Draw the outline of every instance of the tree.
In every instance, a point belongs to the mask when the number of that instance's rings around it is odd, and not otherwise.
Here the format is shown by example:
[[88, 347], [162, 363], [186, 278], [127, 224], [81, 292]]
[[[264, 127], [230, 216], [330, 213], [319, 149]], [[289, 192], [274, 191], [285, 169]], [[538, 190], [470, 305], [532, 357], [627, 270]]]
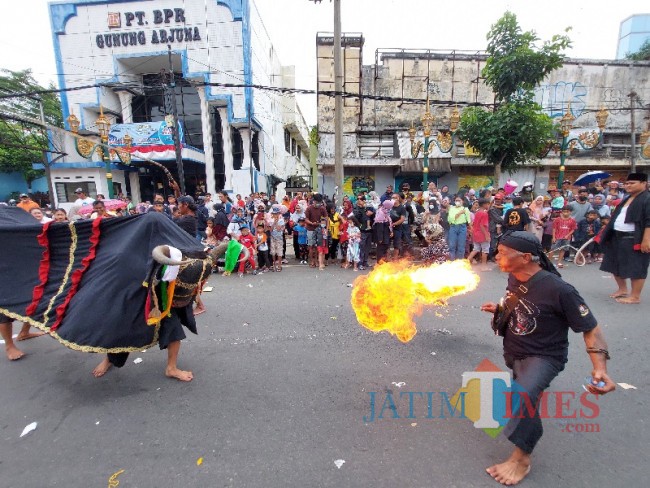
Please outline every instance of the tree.
[[533, 31], [522, 32], [514, 14], [507, 12], [491, 28], [488, 34], [487, 61], [482, 73], [485, 82], [495, 93], [495, 106], [490, 112], [481, 107], [470, 107], [463, 112], [458, 131], [459, 138], [477, 150], [486, 163], [495, 166], [495, 181], [499, 181], [502, 170], [512, 171], [520, 165], [537, 160], [550, 139], [555, 139], [556, 133], [553, 122], [534, 101], [533, 89], [552, 71], [562, 66], [564, 58], [563, 51], [569, 47], [571, 41], [567, 35], [554, 35], [550, 41], [545, 41], [541, 47], [535, 46], [539, 39]]
[[[42, 127], [14, 120], [8, 117], [4, 116], [0, 119], [0, 172], [20, 172], [30, 188], [32, 182], [43, 175], [43, 170], [34, 170], [32, 166], [34, 162], [43, 161], [47, 172], [49, 170], [45, 156], [53, 142], [48, 139], [47, 133]], [[38, 95], [6, 98], [0, 99], [0, 109], [4, 115], [15, 115], [41, 120], [40, 103], [42, 103], [45, 122], [51, 125], [62, 127], [63, 123], [60, 102], [56, 93], [45, 93]], [[15, 71], [3, 69], [0, 76], [0, 96], [45, 90], [32, 76], [31, 70]], [[50, 185], [50, 199], [52, 194], [51, 184], [48, 173], [48, 185]], [[51, 83], [48, 89], [55, 89]]]
[[642, 45], [637, 52], [633, 53], [626, 53], [626, 59], [634, 60], [639, 61], [650, 61], [650, 39], [647, 39]]

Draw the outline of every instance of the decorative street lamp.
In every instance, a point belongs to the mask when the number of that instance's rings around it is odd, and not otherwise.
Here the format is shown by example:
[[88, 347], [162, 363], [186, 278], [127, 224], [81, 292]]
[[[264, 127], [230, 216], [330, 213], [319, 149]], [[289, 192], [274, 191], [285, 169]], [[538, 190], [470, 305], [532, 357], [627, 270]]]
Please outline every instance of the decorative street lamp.
[[640, 155], [642, 159], [650, 160], [650, 121], [645, 131], [639, 136], [639, 143], [641, 144], [641, 148]]
[[[121, 162], [125, 164], [130, 164], [131, 160], [131, 155], [130, 151], [133, 140], [131, 136], [126, 134], [123, 139], [125, 145], [125, 149], [117, 149], [113, 150], [108, 147], [108, 140], [111, 126], [110, 122], [103, 113], [103, 109], [100, 105], [100, 115], [95, 124], [100, 136], [101, 143], [97, 144], [88, 139], [75, 137], [75, 147], [78, 153], [83, 157], [89, 159], [95, 151], [101, 158], [105, 165], [107, 184], [108, 196], [111, 200], [114, 196], [114, 192], [110, 165], [112, 155], [116, 154]], [[71, 131], [75, 134], [78, 134], [80, 123], [78, 118], [72, 113], [67, 119]]]
[[431, 137], [433, 124], [435, 120], [435, 116], [431, 113], [430, 107], [429, 97], [427, 93], [426, 110], [424, 114], [421, 118], [422, 126], [422, 130], [424, 137], [424, 143], [414, 140], [418, 131], [413, 123], [408, 131], [411, 143], [411, 155], [415, 160], [422, 151], [423, 157], [423, 191], [426, 191], [428, 184], [428, 171], [429, 173], [428, 158], [430, 153], [435, 146], [443, 153], [449, 153], [455, 147], [455, 134], [458, 128], [460, 120], [460, 114], [457, 107], [454, 108], [450, 116], [450, 132], [438, 132], [435, 136]]
[[601, 108], [596, 115], [596, 120], [599, 128], [598, 133], [594, 130], [584, 132], [573, 138], [568, 138], [573, 125], [575, 118], [571, 113], [570, 102], [566, 111], [560, 120], [560, 133], [562, 136], [562, 140], [561, 144], [554, 144], [553, 147], [560, 152], [560, 166], [557, 187], [560, 188], [564, 180], [565, 162], [567, 157], [570, 153], [578, 144], [585, 150], [591, 150], [597, 147], [602, 140], [603, 133], [609, 113], [605, 108]]

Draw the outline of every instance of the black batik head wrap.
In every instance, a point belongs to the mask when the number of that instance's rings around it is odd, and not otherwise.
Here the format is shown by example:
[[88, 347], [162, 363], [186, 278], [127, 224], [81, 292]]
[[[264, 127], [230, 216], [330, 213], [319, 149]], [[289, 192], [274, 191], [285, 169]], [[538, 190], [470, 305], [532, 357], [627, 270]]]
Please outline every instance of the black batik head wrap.
[[499, 242], [502, 245], [517, 251], [525, 253], [530, 253], [533, 257], [538, 257], [541, 268], [557, 275], [557, 276], [561, 276], [555, 267], [544, 252], [543, 248], [538, 238], [532, 233], [524, 231], [514, 231], [504, 234], [501, 238]]

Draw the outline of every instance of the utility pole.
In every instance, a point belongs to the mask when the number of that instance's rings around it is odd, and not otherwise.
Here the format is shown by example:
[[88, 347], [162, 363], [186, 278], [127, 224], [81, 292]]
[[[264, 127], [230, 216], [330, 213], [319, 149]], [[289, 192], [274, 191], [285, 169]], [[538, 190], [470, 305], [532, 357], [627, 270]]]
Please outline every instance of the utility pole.
[[171, 45], [168, 45], [169, 75], [168, 84], [168, 88], [171, 98], [171, 103], [173, 119], [173, 123], [172, 132], [175, 149], [176, 162], [181, 193], [182, 195], [186, 195], [184, 171], [181, 150], [180, 139], [178, 129], [178, 117], [176, 99], [174, 75]]
[[[47, 179], [49, 196], [50, 202], [50, 206], [53, 210], [58, 207], [58, 202], [54, 190], [54, 186], [52, 182], [51, 176], [51, 172], [50, 163], [47, 156], [47, 150], [42, 150], [42, 157], [46, 179]], [[41, 122], [42, 122], [44, 126], [46, 122], [44, 112], [43, 101], [41, 97], [37, 96], [36, 98], [38, 102], [39, 106], [40, 118]], [[49, 141], [47, 129], [43, 128], [43, 134], [45, 138]]]
[[634, 90], [627, 95], [630, 99], [631, 130], [631, 171], [633, 174], [636, 170], [636, 146], [635, 123], [635, 108], [634, 106], [637, 98], [637, 94]]
[[[335, 96], [335, 118], [334, 122], [335, 128], [335, 185], [338, 191], [334, 193], [343, 193], [343, 182], [344, 178], [342, 129], [343, 121], [343, 102], [341, 94], [343, 90], [341, 54], [341, 5], [340, 0], [333, 0], [334, 6], [334, 56]], [[338, 203], [342, 202], [339, 199]]]

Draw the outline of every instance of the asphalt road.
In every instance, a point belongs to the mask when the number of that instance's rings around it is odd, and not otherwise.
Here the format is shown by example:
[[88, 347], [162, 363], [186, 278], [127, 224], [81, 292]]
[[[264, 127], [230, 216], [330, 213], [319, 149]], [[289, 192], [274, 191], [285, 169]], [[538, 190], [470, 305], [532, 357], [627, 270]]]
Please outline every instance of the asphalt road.
[[[350, 305], [350, 284], [357, 274], [330, 266], [323, 272], [294, 265], [277, 273], [247, 278], [212, 276], [214, 291], [203, 296], [209, 311], [198, 318], [200, 332], [182, 343], [179, 367], [194, 371], [195, 380], [187, 385], [164, 377], [166, 353], [153, 349], [131, 356], [125, 367], [96, 380], [89, 374], [101, 356], [70, 351], [47, 336], [19, 344], [28, 355], [14, 364], [0, 358], [2, 385], [0, 397], [0, 487], [105, 487], [116, 472], [120, 487], [481, 487], [498, 486], [483, 469], [508, 455], [512, 447], [502, 435], [494, 439], [474, 427], [469, 418], [426, 418], [426, 410], [418, 403], [413, 418], [392, 419], [387, 410], [383, 419], [363, 422], [369, 412], [371, 391], [381, 403], [391, 391], [397, 399], [405, 391], [454, 393], [461, 386], [461, 373], [473, 370], [485, 357], [503, 369], [500, 341], [490, 332], [488, 315], [479, 311], [480, 303], [501, 297], [507, 277], [498, 271], [482, 273], [478, 291], [453, 299], [446, 310], [428, 311], [418, 319], [418, 334], [407, 345], [386, 334], [374, 334], [358, 325]], [[639, 389], [621, 389], [599, 400], [598, 433], [565, 433], [568, 424], [578, 424], [580, 420], [545, 419], [545, 433], [534, 454], [532, 471], [523, 487], [569, 486], [573, 487], [646, 486], [650, 469], [647, 462], [649, 380], [647, 354], [650, 294], [647, 286], [640, 306], [621, 305], [606, 297], [614, 288], [614, 281], [592, 265], [579, 269], [572, 266], [562, 272], [567, 280], [577, 286], [605, 330], [611, 353], [610, 374], [617, 381], [635, 385]], [[573, 335], [568, 366], [551, 385], [551, 391], [582, 391], [580, 385], [591, 369], [581, 336]], [[408, 402], [402, 397], [396, 407], [402, 418], [408, 415]], [[37, 429], [20, 439], [24, 426], [37, 421]]]

